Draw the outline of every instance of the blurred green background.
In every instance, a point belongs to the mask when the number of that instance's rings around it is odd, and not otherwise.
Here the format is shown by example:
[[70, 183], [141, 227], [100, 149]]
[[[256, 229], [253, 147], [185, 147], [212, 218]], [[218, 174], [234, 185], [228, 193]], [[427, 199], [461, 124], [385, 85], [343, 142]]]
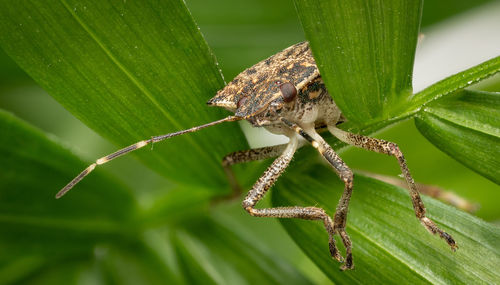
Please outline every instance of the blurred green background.
[[[244, 69], [264, 58], [280, 50], [305, 39], [301, 26], [291, 1], [237, 0], [220, 0], [214, 1], [186, 0], [187, 5], [218, 60], [221, 69], [227, 82]], [[113, 151], [117, 148], [100, 137], [75, 118], [40, 88], [2, 52], [0, 52], [0, 108], [11, 112], [35, 126], [54, 136], [87, 161], [91, 160]], [[498, 206], [500, 187], [468, 169], [434, 147], [417, 131], [412, 121], [406, 121], [378, 134], [377, 137], [396, 142], [404, 152], [415, 179], [421, 183], [431, 184], [456, 193], [470, 201], [480, 205], [477, 216], [491, 222], [498, 222], [500, 218], [500, 210]], [[268, 219], [253, 219], [241, 210], [239, 201], [218, 205], [217, 216], [224, 220], [227, 214], [236, 218], [226, 223], [240, 222], [237, 226], [253, 239], [266, 244], [303, 271], [303, 273], [319, 283], [329, 283], [322, 274], [301, 252], [286, 234], [276, 220]], [[168, 191], [170, 183], [145, 167], [132, 157], [125, 157], [116, 161], [101, 171], [109, 172], [123, 180], [139, 197], [140, 203], [149, 204], [157, 192]], [[422, 30], [431, 32], [433, 26], [458, 14], [466, 12], [493, 1], [436, 1], [425, 1], [422, 22]], [[347, 164], [355, 169], [396, 176], [400, 173], [399, 167], [393, 158], [357, 149], [350, 148], [341, 154]], [[482, 87], [491, 91], [500, 91], [498, 77]]]

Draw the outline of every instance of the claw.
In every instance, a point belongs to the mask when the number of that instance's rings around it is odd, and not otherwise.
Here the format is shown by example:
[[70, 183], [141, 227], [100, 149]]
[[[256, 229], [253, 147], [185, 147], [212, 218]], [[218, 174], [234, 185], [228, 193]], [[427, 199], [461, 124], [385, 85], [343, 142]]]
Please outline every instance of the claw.
[[329, 245], [330, 253], [332, 257], [333, 258], [337, 260], [338, 262], [343, 263], [344, 261], [343, 257], [340, 254], [337, 248], [336, 247], [334, 242], [330, 242]]
[[345, 264], [340, 267], [341, 272], [342, 271], [355, 269], [354, 268], [353, 259], [352, 260], [352, 255], [348, 254], [346, 257], [346, 261]]
[[458, 248], [458, 247], [452, 236], [437, 227], [433, 221], [428, 218], [424, 216], [420, 220], [421, 222], [429, 232], [433, 234], [437, 234], [443, 239], [447, 242], [451, 249], [451, 250], [455, 252]]
[[452, 237], [448, 233], [444, 232], [440, 233], [441, 238], [442, 238], [448, 243], [451, 248], [451, 249], [454, 253], [458, 248], [457, 244], [456, 243]]

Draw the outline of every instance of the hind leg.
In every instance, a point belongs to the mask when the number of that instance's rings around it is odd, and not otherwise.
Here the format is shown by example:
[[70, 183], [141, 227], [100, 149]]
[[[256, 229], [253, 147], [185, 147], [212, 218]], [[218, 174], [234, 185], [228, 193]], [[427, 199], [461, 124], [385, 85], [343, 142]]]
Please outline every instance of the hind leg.
[[453, 251], [456, 251], [457, 246], [453, 238], [449, 234], [438, 228], [436, 224], [433, 221], [426, 217], [426, 210], [415, 183], [410, 173], [405, 159], [399, 147], [394, 143], [361, 135], [350, 133], [329, 125], [328, 129], [333, 135], [348, 144], [363, 148], [369, 150], [393, 156], [397, 159], [405, 179], [408, 185], [408, 189], [416, 216], [427, 230], [433, 234], [437, 234], [446, 241]]

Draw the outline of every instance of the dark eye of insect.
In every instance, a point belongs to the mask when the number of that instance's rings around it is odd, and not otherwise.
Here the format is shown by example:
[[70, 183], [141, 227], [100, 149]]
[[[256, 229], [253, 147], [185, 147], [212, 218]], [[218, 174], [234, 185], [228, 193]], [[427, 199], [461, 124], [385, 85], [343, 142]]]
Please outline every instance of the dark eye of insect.
[[288, 82], [286, 83], [285, 83], [280, 86], [280, 90], [282, 94], [284, 102], [288, 102], [286, 103], [293, 101], [297, 94], [297, 91], [295, 87], [292, 83]]
[[245, 104], [248, 98], [245, 96], [246, 97], [242, 97], [238, 100], [237, 105], [238, 110], [242, 105], [244, 105]]

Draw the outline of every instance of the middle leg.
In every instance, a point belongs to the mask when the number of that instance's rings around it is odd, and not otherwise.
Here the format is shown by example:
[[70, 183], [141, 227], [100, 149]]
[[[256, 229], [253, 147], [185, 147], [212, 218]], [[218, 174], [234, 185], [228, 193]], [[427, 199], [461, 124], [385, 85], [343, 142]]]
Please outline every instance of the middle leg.
[[353, 186], [353, 174], [349, 167], [345, 163], [314, 129], [314, 127], [305, 130], [296, 124], [285, 119], [281, 119], [286, 125], [308, 141], [313, 147], [317, 149], [320, 153], [333, 168], [337, 174], [344, 183], [345, 187], [342, 195], [336, 209], [334, 220], [334, 231], [339, 234], [346, 249], [346, 261], [341, 270], [352, 269], [354, 268], [352, 254], [352, 244], [350, 238], [345, 230], [349, 203], [352, 194]]

